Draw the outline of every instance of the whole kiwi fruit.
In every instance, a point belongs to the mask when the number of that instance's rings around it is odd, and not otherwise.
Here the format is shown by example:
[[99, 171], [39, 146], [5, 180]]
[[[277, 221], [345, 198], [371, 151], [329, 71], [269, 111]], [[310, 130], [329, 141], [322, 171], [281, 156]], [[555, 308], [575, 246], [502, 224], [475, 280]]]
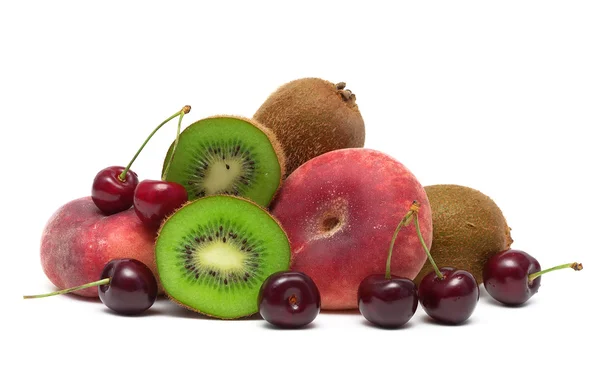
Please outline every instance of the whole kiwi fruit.
[[[475, 189], [464, 186], [448, 184], [439, 184], [424, 187], [431, 206], [433, 226], [433, 239], [431, 247], [431, 254], [438, 267], [449, 266], [469, 271], [476, 279], [478, 283], [483, 283], [482, 274], [483, 268], [488, 259], [498, 252], [509, 249], [513, 242], [510, 232], [511, 231], [501, 210], [490, 197]], [[415, 279], [415, 283], [419, 283], [424, 276], [434, 270], [428, 260]]]
[[272, 129], [277, 138], [281, 142], [286, 159], [286, 177], [303, 163], [321, 154], [338, 149], [363, 147], [365, 142], [365, 125], [357, 104], [355, 94], [348, 90], [345, 83], [334, 83], [318, 78], [303, 78], [286, 83], [271, 94], [257, 111], [253, 118], [266, 127]]

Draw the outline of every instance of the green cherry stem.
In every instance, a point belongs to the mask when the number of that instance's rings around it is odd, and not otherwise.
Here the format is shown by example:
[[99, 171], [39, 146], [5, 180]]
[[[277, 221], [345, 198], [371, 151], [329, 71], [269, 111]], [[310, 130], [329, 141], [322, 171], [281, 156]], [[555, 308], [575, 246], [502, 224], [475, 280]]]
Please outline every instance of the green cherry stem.
[[553, 267], [534, 273], [530, 274], [528, 277], [529, 282], [531, 282], [538, 277], [546, 273], [561, 269], [570, 268], [571, 268], [576, 271], [579, 271], [583, 269], [583, 267], [581, 263], [573, 262], [575, 263], [569, 263]]
[[433, 267], [436, 274], [439, 279], [444, 279], [444, 277], [440, 271], [432, 257], [430, 252], [422, 236], [420, 229], [418, 218], [418, 214], [416, 214], [415, 217], [415, 223], [417, 234], [422, 245], [432, 266]]
[[444, 279], [443, 275], [440, 271], [432, 257], [430, 251], [427, 246], [422, 235], [420, 228], [418, 217], [418, 213], [420, 208], [420, 204], [416, 201], [414, 201], [411, 207], [411, 211], [415, 211], [414, 215], [415, 219], [414, 220], [418, 237], [421, 244], [436, 274], [439, 279]]
[[184, 115], [190, 112], [191, 108], [188, 104], [182, 110], [179, 116], [179, 117], [176, 136], [175, 141], [174, 140], [172, 151], [167, 164], [165, 168], [162, 176], [162, 180], [166, 180], [166, 176], [168, 172], [174, 157], [176, 148], [178, 144], [181, 131], [181, 123]]
[[[412, 219], [412, 217], [415, 212], [411, 205], [411, 210], [407, 213], [405, 215], [399, 223], [394, 232], [392, 238], [388, 253], [386, 265], [386, 269], [385, 278], [387, 279], [391, 279], [391, 265], [393, 249], [397, 236], [400, 230], [405, 227], [409, 225]], [[414, 201], [413, 204], [414, 206]]]
[[64, 294], [75, 291], [95, 286], [105, 285], [110, 283], [110, 278], [106, 278], [98, 281], [93, 282], [78, 286], [45, 294], [23, 296], [24, 299], [42, 298], [62, 294]]
[[123, 171], [118, 177], [120, 181], [125, 182], [127, 173], [132, 165], [143, 149], [156, 132], [164, 125], [174, 118], [183, 114], [189, 113], [189, 111], [191, 108], [188, 104], [180, 110], [165, 120], [154, 129], [141, 146], [136, 153], [129, 163]]

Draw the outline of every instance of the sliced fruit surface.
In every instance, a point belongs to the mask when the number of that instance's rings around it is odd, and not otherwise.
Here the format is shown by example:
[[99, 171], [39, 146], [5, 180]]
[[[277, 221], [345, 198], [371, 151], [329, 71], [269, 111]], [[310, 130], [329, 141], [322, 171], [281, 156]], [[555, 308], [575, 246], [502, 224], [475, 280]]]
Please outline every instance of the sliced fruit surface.
[[290, 245], [286, 234], [276, 220], [265, 210], [250, 201], [232, 196], [217, 195], [198, 199], [187, 204], [165, 221], [159, 233], [156, 244], [156, 260], [159, 277], [165, 291], [170, 298], [188, 308], [204, 314], [225, 319], [237, 318], [253, 314], [258, 311], [257, 301], [260, 288], [265, 279], [275, 272], [289, 269], [290, 261]]
[[[245, 197], [262, 206], [267, 206], [273, 198], [281, 183], [284, 172], [284, 160], [277, 141], [271, 133], [258, 124], [243, 118], [222, 116], [203, 119], [190, 125], [182, 132], [170, 165], [165, 176], [165, 180], [182, 184], [188, 192], [189, 201], [217, 194], [224, 194]], [[172, 148], [168, 152], [164, 163], [166, 167], [171, 156]]]

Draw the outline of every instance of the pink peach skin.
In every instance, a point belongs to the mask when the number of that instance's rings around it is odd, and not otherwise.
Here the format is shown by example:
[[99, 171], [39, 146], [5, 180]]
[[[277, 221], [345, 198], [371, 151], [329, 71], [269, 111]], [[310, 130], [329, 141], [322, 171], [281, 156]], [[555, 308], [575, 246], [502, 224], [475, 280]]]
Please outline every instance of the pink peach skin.
[[[282, 225], [289, 237], [292, 249], [291, 269], [305, 273], [315, 281], [321, 294], [322, 309], [336, 310], [357, 308], [357, 293], [360, 282], [369, 274], [384, 274], [388, 252], [394, 230], [415, 200], [420, 203], [419, 220], [422, 234], [427, 245], [431, 246], [432, 236], [431, 208], [424, 189], [417, 179], [404, 165], [382, 152], [361, 148], [353, 148], [328, 152], [305, 163], [287, 178], [272, 205], [272, 212]], [[395, 243], [392, 260], [392, 274], [412, 279], [418, 274], [427, 258], [419, 240], [413, 223], [400, 231]]]
[[[73, 287], [98, 280], [106, 263], [115, 258], [132, 258], [142, 261], [153, 271], [158, 281], [154, 257], [154, 245], [156, 232], [145, 227], [132, 209], [108, 216], [99, 211], [90, 197], [84, 197], [70, 202], [59, 208], [48, 221], [42, 235], [41, 244], [41, 258], [43, 270], [52, 283], [60, 289]], [[88, 297], [98, 297], [97, 287], [91, 287], [73, 293]]]

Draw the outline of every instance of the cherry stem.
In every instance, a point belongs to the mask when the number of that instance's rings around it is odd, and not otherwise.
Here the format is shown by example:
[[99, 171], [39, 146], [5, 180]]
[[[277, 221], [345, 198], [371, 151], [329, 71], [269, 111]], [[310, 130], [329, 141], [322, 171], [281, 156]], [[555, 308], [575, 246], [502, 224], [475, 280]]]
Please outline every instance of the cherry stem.
[[42, 298], [62, 294], [64, 294], [75, 291], [95, 286], [105, 285], [110, 283], [110, 278], [104, 278], [104, 279], [97, 281], [78, 286], [70, 288], [49, 293], [45, 294], [23, 296], [24, 299]]
[[386, 269], [385, 278], [387, 279], [391, 279], [391, 265], [393, 248], [398, 234], [400, 230], [404, 227], [408, 226], [415, 211], [412, 208], [402, 219], [399, 223], [394, 232], [392, 238], [388, 253], [386, 265]]
[[579, 271], [583, 269], [583, 267], [581, 263], [574, 262], [572, 263], [568, 263], [550, 268], [540, 271], [535, 273], [529, 274], [528, 278], [529, 282], [531, 282], [538, 277], [546, 273], [561, 269], [570, 268], [571, 268], [576, 271]]
[[164, 121], [155, 128], [146, 139], [129, 163], [123, 171], [118, 177], [120, 181], [125, 182], [127, 173], [143, 149], [156, 132], [164, 125], [174, 118], [178, 116], [182, 116], [184, 114], [189, 112], [190, 106], [185, 106], [180, 110], [176, 113], [171, 116]]
[[425, 242], [421, 232], [418, 218], [418, 214], [420, 207], [419, 201], [413, 201], [412, 206], [411, 204], [410, 210], [414, 212], [414, 220], [416, 228], [417, 235], [422, 246], [427, 255], [428, 259], [432, 266], [436, 274], [439, 279], [444, 279], [443, 275], [440, 271], [432, 257], [430, 252]]
[[181, 129], [181, 123], [184, 115], [188, 113], [191, 109], [192, 108], [188, 105], [183, 108], [179, 116], [179, 117], [176, 136], [171, 154], [162, 176], [162, 180], [166, 180], [166, 176], [168, 172], [175, 155], [175, 151], [177, 147], [179, 140]]
[[444, 277], [440, 271], [432, 257], [430, 252], [423, 238], [421, 233], [418, 219], [418, 215], [415, 215], [415, 223], [417, 234], [421, 243], [434, 270], [436, 274], [439, 279], [444, 279]]

